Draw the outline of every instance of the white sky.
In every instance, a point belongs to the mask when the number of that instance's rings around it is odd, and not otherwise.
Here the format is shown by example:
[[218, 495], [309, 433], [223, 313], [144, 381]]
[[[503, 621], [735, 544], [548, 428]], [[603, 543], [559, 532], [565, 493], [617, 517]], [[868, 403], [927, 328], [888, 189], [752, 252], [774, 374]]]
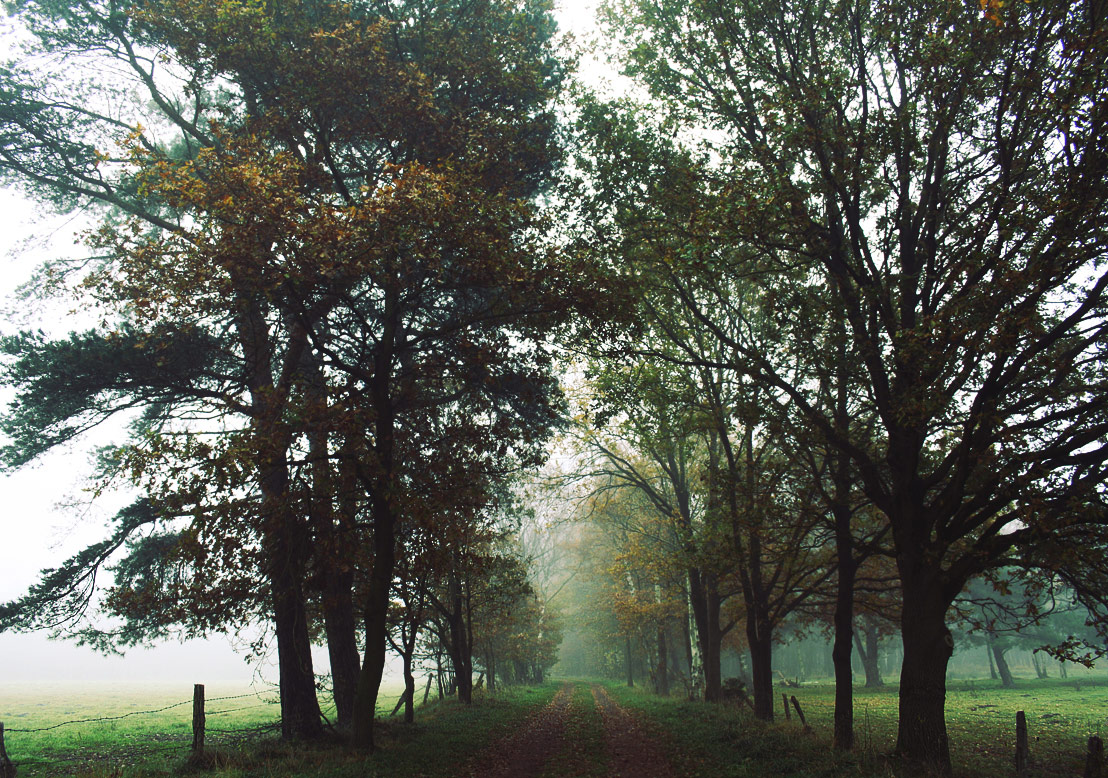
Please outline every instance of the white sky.
[[[0, 602], [15, 599], [37, 580], [40, 570], [56, 565], [88, 544], [103, 539], [105, 523], [127, 500], [126, 496], [107, 495], [90, 506], [72, 507], [73, 502], [86, 503], [81, 477], [88, 472], [90, 447], [110, 440], [110, 430], [69, 450], [54, 452], [15, 474], [0, 475]], [[0, 633], [0, 693], [7, 683], [67, 681], [179, 681], [183, 684], [225, 682], [250, 683], [258, 669], [270, 681], [277, 675], [273, 666], [253, 667], [234, 651], [230, 638], [164, 644], [152, 650], [134, 649], [124, 657], [105, 657], [67, 642], [49, 641], [45, 635]], [[73, 219], [45, 218], [41, 209], [10, 190], [0, 189], [0, 333], [7, 334], [28, 327], [42, 328], [57, 335], [88, 325], [65, 319], [65, 306], [39, 311], [13, 296], [15, 289], [29, 279], [35, 267], [48, 258], [71, 251], [82, 223]], [[563, 30], [575, 34], [579, 46], [591, 35], [597, 0], [560, 0], [556, 13]], [[583, 67], [581, 75], [590, 82], [602, 69], [594, 63]], [[316, 672], [326, 671], [326, 655], [321, 649], [316, 656]], [[7, 402], [11, 396], [0, 396], [0, 402]]]

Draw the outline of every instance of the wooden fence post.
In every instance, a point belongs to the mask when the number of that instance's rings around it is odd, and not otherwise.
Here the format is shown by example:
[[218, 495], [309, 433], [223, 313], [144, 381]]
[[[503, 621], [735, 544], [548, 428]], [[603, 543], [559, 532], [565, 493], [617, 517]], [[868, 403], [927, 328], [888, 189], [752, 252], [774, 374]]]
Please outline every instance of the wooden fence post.
[[810, 731], [810, 728], [806, 721], [800, 705], [795, 695], [791, 697], [791, 702], [797, 713], [800, 720], [806, 731]]
[[16, 773], [16, 769], [14, 765], [10, 760], [7, 754], [4, 742], [4, 732], [3, 723], [0, 721], [0, 778], [15, 778]]
[[201, 753], [204, 749], [205, 721], [204, 688], [203, 684], [194, 684], [193, 711], [193, 734], [192, 751], [196, 753]]
[[1029, 745], [1025, 711], [1018, 711], [1016, 718], [1016, 741], [1015, 764], [1016, 772], [1017, 776], [1025, 776], [1028, 772], [1030, 760], [1029, 757]]
[[1103, 778], [1104, 774], [1104, 751], [1103, 742], [1101, 738], [1097, 736], [1091, 736], [1088, 741], [1088, 750], [1083, 778]]
[[787, 721], [791, 721], [791, 714], [789, 706], [788, 694], [782, 693], [782, 698], [784, 710], [785, 717]]
[[422, 702], [423, 705], [426, 705], [427, 703], [433, 679], [433, 675], [429, 675], [427, 679], [427, 683], [425, 689]]

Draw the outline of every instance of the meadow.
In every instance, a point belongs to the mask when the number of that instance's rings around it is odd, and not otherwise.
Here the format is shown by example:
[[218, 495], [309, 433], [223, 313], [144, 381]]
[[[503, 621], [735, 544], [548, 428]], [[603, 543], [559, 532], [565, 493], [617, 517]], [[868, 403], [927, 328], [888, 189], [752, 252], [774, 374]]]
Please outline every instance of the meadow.
[[[671, 743], [676, 766], [682, 774], [702, 778], [825, 775], [858, 776], [894, 776], [902, 769], [889, 758], [897, 739], [897, 686], [894, 682], [873, 690], [855, 686], [855, 752], [843, 756], [831, 750], [835, 687], [829, 682], [804, 683], [798, 688], [777, 687], [776, 722], [768, 727], [757, 723], [746, 708], [733, 706], [713, 707], [701, 703], [661, 700], [645, 690], [608, 682], [609, 691], [623, 704], [640, 710]], [[1033, 776], [1079, 776], [1083, 772], [1089, 735], [1108, 735], [1108, 678], [1082, 677], [1078, 679], [1024, 679], [1011, 689], [1002, 689], [998, 680], [952, 680], [948, 683], [946, 712], [955, 775], [967, 778], [997, 778], [1014, 775], [1016, 712], [1023, 709], [1027, 719]], [[791, 722], [784, 719], [781, 694], [797, 697], [811, 731], [805, 732], [793, 711]]]
[[[281, 743], [272, 727], [278, 711], [273, 690], [214, 684], [207, 687], [209, 761], [188, 763], [191, 734], [191, 688], [144, 685], [0, 685], [0, 718], [8, 730], [6, 747], [22, 778], [81, 776], [88, 778], [156, 778], [186, 774], [218, 775], [224, 778], [292, 778], [302, 776], [454, 776], [475, 774], [470, 770], [500, 737], [518, 730], [525, 718], [550, 701], [561, 684], [552, 682], [539, 687], [511, 687], [492, 697], [479, 693], [472, 708], [436, 701], [418, 710], [414, 726], [387, 717], [401, 689], [385, 688], [381, 701], [380, 750], [370, 758], [338, 747], [332, 742], [300, 746]], [[794, 715], [785, 722], [778, 699], [777, 721], [767, 727], [739, 705], [714, 706], [673, 697], [661, 699], [640, 687], [630, 688], [616, 681], [593, 681], [604, 685], [616, 702], [635, 712], [646, 731], [662, 745], [677, 775], [693, 778], [760, 778], [764, 776], [840, 776], [854, 778], [903, 775], [901, 768], [887, 757], [896, 741], [896, 684], [873, 690], [856, 688], [857, 749], [850, 755], [835, 754], [830, 747], [834, 688], [828, 683], [806, 683], [797, 688], [778, 687], [777, 692], [796, 696], [812, 729], [805, 731]], [[1108, 679], [1021, 680], [1015, 689], [1003, 689], [994, 681], [953, 680], [948, 689], [947, 711], [955, 773], [960, 778], [997, 778], [1013, 775], [1015, 714], [1025, 710], [1031, 739], [1032, 777], [1081, 776], [1088, 736], [1108, 730]], [[541, 774], [601, 776], [603, 744], [587, 685], [576, 685], [567, 730], [572, 747]], [[36, 732], [19, 732], [81, 719], [103, 719]]]

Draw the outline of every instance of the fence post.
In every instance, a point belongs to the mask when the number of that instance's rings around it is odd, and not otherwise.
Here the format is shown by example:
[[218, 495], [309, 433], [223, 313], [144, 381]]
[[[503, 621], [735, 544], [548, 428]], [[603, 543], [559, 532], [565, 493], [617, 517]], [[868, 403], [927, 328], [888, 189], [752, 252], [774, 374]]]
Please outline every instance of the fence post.
[[16, 769], [14, 765], [10, 760], [7, 754], [4, 742], [4, 730], [3, 723], [0, 721], [0, 778], [15, 778], [16, 773]]
[[204, 748], [205, 721], [204, 688], [204, 684], [194, 684], [193, 709], [193, 734], [192, 751], [198, 753], [203, 752]]
[[785, 717], [787, 721], [791, 721], [791, 714], [789, 706], [788, 694], [782, 693], [782, 698], [784, 710]]
[[800, 705], [795, 695], [791, 697], [791, 702], [796, 711], [800, 720], [806, 731], [810, 731], [810, 728], [806, 721]]
[[1096, 736], [1090, 736], [1088, 743], [1088, 750], [1084, 774], [1083, 778], [1103, 778], [1104, 772], [1104, 750], [1103, 743], [1100, 737]]
[[1025, 776], [1028, 772], [1030, 760], [1029, 757], [1029, 746], [1026, 719], [1024, 711], [1018, 711], [1016, 718], [1016, 742], [1015, 765], [1017, 776]]

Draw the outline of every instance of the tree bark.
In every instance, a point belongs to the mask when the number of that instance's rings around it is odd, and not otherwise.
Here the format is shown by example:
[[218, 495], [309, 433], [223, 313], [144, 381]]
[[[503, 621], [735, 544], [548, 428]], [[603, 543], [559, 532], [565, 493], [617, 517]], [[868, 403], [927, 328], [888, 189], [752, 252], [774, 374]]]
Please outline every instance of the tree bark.
[[414, 707], [415, 679], [412, 672], [413, 666], [413, 652], [406, 650], [403, 656], [403, 672], [405, 683], [405, 713], [404, 718], [405, 722], [410, 723], [414, 722]]
[[[260, 542], [264, 551], [263, 572], [269, 583], [277, 645], [282, 726], [282, 737], [288, 739], [313, 739], [323, 734], [312, 663], [305, 595], [301, 585], [306, 576], [310, 545], [306, 523], [297, 517], [289, 500], [288, 435], [280, 421], [287, 387], [274, 387], [272, 367], [274, 351], [265, 317], [257, 299], [241, 298], [237, 312], [236, 329], [246, 366], [257, 455], [256, 462], [261, 501]], [[284, 357], [288, 364], [299, 365], [307, 343], [307, 333], [298, 328], [289, 334], [287, 352]]]
[[387, 615], [396, 559], [396, 518], [392, 502], [395, 431], [395, 413], [390, 392], [391, 362], [391, 344], [395, 333], [394, 306], [386, 303], [386, 331], [381, 339], [382, 347], [375, 356], [374, 375], [370, 386], [372, 406], [375, 413], [373, 459], [367, 466], [371, 472], [363, 477], [370, 495], [370, 508], [373, 521], [373, 543], [374, 555], [365, 608], [366, 641], [364, 659], [358, 681], [354, 708], [352, 740], [355, 747], [373, 751], [374, 745], [373, 730], [377, 699], [386, 659], [388, 635]]
[[752, 687], [754, 702], [754, 711], [757, 718], [766, 721], [774, 721], [774, 702], [772, 678], [772, 631], [766, 619], [760, 618], [756, 612], [747, 611], [746, 628], [751, 660]]
[[720, 623], [721, 599], [718, 590], [718, 582], [715, 576], [691, 567], [688, 572], [690, 588], [690, 596], [705, 680], [704, 699], [709, 702], [719, 702], [722, 698], [721, 658], [722, 650], [722, 637]]
[[856, 629], [854, 633], [855, 646], [859, 655], [865, 676], [865, 688], [878, 688], [884, 685], [880, 670], [879, 638], [876, 624], [871, 616], [865, 615], [863, 619], [865, 641], [864, 645]]
[[994, 637], [989, 636], [989, 650], [996, 667], [1003, 688], [1012, 688], [1015, 686], [1014, 679], [1004, 655], [1006, 651]]
[[938, 582], [926, 574], [905, 575], [906, 566], [901, 558], [903, 604], [901, 617], [904, 650], [899, 697], [899, 722], [896, 752], [908, 762], [917, 764], [938, 775], [949, 776], [952, 771], [945, 717], [945, 687], [947, 666], [953, 651], [953, 638], [945, 623], [948, 602]]
[[854, 740], [853, 717], [853, 674], [851, 664], [851, 655], [854, 636], [854, 593], [856, 570], [849, 514], [844, 522], [836, 514], [836, 537], [838, 564], [837, 568], [838, 574], [834, 619], [834, 634], [832, 656], [835, 680], [834, 730], [833, 740], [834, 748], [841, 751], [853, 750]]
[[668, 650], [666, 633], [664, 627], [660, 625], [657, 630], [657, 642], [658, 646], [656, 670], [656, 692], [662, 696], [669, 696], [669, 682], [667, 660], [668, 662]]
[[312, 482], [311, 519], [317, 537], [316, 572], [321, 581], [324, 628], [331, 671], [333, 697], [336, 708], [336, 726], [341, 731], [348, 731], [352, 725], [354, 703], [360, 666], [353, 595], [354, 572], [349, 550], [356, 515], [357, 483], [350, 445], [339, 451], [338, 504], [337, 516], [330, 506], [336, 483], [331, 477], [327, 436], [316, 431], [311, 437], [309, 456], [312, 460]]
[[625, 637], [626, 642], [625, 649], [627, 677], [627, 687], [634, 687], [634, 673], [632, 647], [631, 637], [629, 635]]

